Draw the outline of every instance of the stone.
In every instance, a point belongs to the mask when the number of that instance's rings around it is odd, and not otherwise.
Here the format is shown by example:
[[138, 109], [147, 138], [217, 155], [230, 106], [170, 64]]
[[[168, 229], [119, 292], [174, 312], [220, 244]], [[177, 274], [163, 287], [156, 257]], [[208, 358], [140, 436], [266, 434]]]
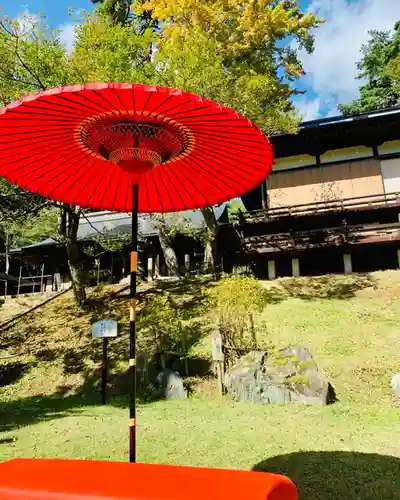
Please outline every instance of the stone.
[[400, 373], [396, 373], [392, 378], [392, 379], [391, 383], [393, 392], [395, 396], [400, 397]]
[[185, 389], [183, 380], [179, 373], [167, 368], [158, 374], [156, 381], [157, 390], [159, 397], [167, 399], [185, 399], [188, 397], [186, 388]]
[[281, 350], [268, 356], [265, 352], [253, 351], [245, 355], [231, 368], [227, 371], [224, 382], [228, 393], [232, 395], [238, 401], [268, 404], [273, 403], [282, 404], [296, 401], [306, 404], [328, 404], [336, 400], [334, 390], [326, 378], [320, 372], [311, 354], [306, 348], [293, 346]]
[[308, 349], [298, 346], [291, 346], [277, 352], [267, 360], [266, 368], [268, 373], [275, 380], [283, 382], [290, 388], [292, 400], [308, 404], [328, 404], [336, 400], [333, 389], [326, 377], [320, 372], [317, 365]]

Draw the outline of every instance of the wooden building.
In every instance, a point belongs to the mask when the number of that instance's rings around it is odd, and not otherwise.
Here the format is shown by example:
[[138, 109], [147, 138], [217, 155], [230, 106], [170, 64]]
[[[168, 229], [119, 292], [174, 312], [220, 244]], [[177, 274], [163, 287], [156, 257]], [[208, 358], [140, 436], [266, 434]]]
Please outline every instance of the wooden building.
[[399, 205], [400, 199], [400, 107], [347, 117], [336, 117], [303, 123], [297, 135], [276, 134], [272, 138], [276, 158], [273, 170], [265, 183], [244, 197], [243, 201], [250, 213], [246, 223], [241, 228], [242, 243], [247, 253], [257, 264], [258, 274], [271, 277], [304, 274], [319, 274], [331, 272], [369, 271], [377, 269], [399, 267], [398, 252], [400, 245]]
[[[398, 267], [400, 256], [400, 107], [347, 117], [336, 117], [303, 123], [296, 135], [276, 134], [271, 138], [276, 158], [272, 173], [261, 186], [241, 198], [249, 214], [235, 228], [228, 223], [225, 205], [214, 209], [221, 229], [219, 248], [224, 270], [229, 272], [238, 266], [246, 266], [256, 272], [258, 276], [271, 279], [282, 276], [353, 272], [362, 272]], [[69, 279], [65, 251], [56, 241], [49, 239], [13, 252], [10, 274], [15, 277], [21, 276], [20, 289], [28, 292], [54, 288], [54, 276], [61, 276], [62, 286], [68, 286]], [[128, 214], [99, 212], [89, 214], [81, 221], [78, 238], [82, 245], [101, 234], [111, 235], [130, 232], [130, 218]], [[143, 237], [140, 255], [140, 271], [143, 276], [165, 275], [165, 267], [156, 231], [147, 215], [140, 216], [139, 230]], [[92, 279], [111, 280], [117, 281], [128, 275], [128, 247], [120, 252], [107, 252], [99, 256], [100, 266], [96, 268], [92, 265]], [[189, 261], [193, 273], [204, 258], [201, 242], [177, 234], [174, 245], [182, 271]], [[204, 223], [199, 210], [185, 213], [193, 227], [199, 227]], [[38, 285], [32, 286], [32, 279]]]
[[[70, 280], [65, 247], [53, 239], [49, 238], [10, 252], [11, 257], [10, 274], [8, 293], [13, 294], [48, 292], [65, 289], [70, 286]], [[87, 214], [81, 219], [78, 232], [78, 242], [82, 249], [99, 237], [112, 238], [119, 235], [131, 233], [131, 216], [126, 213], [102, 212], [93, 212]], [[139, 275], [144, 278], [162, 277], [167, 274], [157, 231], [148, 215], [142, 213], [139, 217]], [[129, 244], [115, 252], [105, 251], [91, 257], [82, 250], [82, 257], [85, 261], [85, 267], [88, 271], [88, 280], [93, 284], [106, 281], [117, 282], [129, 276]], [[182, 273], [195, 271], [203, 262], [204, 250], [201, 242], [178, 233], [173, 239], [173, 245]], [[185, 223], [195, 229], [201, 228], [204, 223], [202, 214], [198, 211], [187, 211], [182, 214]], [[227, 224], [226, 204], [213, 208], [220, 227]]]

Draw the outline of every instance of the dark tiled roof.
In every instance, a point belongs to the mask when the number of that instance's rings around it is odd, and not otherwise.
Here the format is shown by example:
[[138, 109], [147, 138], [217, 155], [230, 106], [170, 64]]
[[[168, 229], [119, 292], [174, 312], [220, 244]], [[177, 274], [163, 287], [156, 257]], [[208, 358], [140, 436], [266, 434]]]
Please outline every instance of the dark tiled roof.
[[[131, 232], [131, 217], [128, 213], [108, 212], [96, 212], [87, 214], [81, 218], [78, 233], [78, 240], [82, 241], [91, 239], [100, 235], [104, 235], [110, 237], [120, 234], [125, 234]], [[139, 233], [146, 237], [157, 235], [157, 231], [152, 223], [151, 218], [146, 213], [139, 215]], [[194, 228], [201, 228], [204, 224], [203, 216], [198, 209], [193, 211], [187, 211], [182, 213], [182, 217]], [[57, 245], [57, 241], [51, 238], [48, 238], [37, 243], [21, 248], [26, 249], [46, 246]], [[218, 221], [225, 211], [226, 203], [214, 208], [214, 211]], [[18, 249], [13, 252], [22, 250]]]

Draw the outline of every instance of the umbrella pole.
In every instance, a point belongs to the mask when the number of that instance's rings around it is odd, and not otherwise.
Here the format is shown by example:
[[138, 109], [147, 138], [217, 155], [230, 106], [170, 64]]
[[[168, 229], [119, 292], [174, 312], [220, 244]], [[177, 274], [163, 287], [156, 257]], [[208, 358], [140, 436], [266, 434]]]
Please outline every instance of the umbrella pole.
[[139, 188], [138, 184], [134, 184], [132, 191], [132, 230], [131, 234], [132, 238], [131, 248], [130, 269], [130, 353], [129, 357], [130, 389], [129, 433], [129, 461], [133, 463], [136, 462], [136, 283], [138, 263], [138, 196]]

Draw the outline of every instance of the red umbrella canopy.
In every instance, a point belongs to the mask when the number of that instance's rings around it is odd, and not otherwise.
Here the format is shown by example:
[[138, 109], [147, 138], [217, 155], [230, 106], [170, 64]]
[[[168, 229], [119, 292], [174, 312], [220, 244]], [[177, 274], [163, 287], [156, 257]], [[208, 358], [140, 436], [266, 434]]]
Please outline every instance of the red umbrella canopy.
[[273, 161], [273, 150], [269, 141], [253, 123], [235, 111], [193, 94], [175, 89], [136, 84], [101, 83], [62, 87], [32, 95], [8, 105], [0, 111], [0, 175], [30, 191], [55, 200], [83, 207], [115, 211], [132, 211], [132, 185], [139, 184], [139, 212], [173, 212], [218, 204], [246, 193], [261, 183], [270, 171]]

